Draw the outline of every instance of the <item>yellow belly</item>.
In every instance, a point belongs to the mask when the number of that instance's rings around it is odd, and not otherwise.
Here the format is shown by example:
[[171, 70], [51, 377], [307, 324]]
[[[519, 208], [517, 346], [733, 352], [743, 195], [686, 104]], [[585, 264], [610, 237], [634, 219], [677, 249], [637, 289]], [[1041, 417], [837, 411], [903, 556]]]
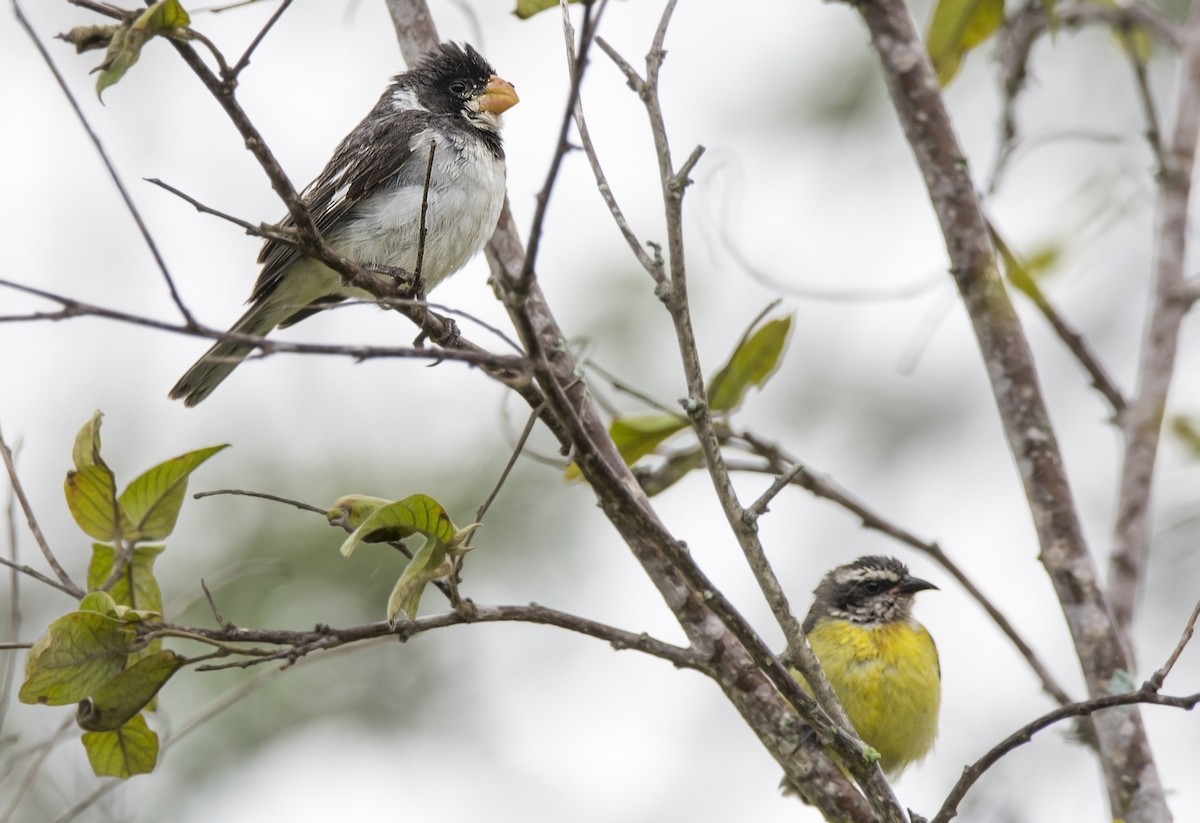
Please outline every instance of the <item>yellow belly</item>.
[[940, 703], [940, 668], [936, 647], [929, 633], [918, 622], [910, 621], [867, 627], [836, 619], [824, 619], [808, 635], [808, 639], [860, 738], [879, 753], [883, 770], [893, 777], [911, 763], [924, 757], [931, 748], [937, 733], [937, 719]]

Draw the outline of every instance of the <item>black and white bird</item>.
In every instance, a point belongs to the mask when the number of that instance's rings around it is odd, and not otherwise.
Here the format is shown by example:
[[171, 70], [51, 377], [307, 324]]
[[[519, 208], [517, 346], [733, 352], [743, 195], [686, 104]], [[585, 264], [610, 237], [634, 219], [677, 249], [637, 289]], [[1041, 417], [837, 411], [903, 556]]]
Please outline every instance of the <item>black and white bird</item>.
[[[420, 272], [429, 290], [474, 258], [495, 230], [505, 195], [505, 159], [500, 135], [501, 114], [519, 101], [513, 85], [497, 76], [487, 61], [472, 47], [446, 43], [424, 56], [411, 70], [397, 76], [365, 119], [345, 137], [322, 172], [302, 193], [320, 231], [333, 250], [361, 264], [416, 270], [420, 217], [431, 141], [435, 145], [426, 206], [426, 235]], [[321, 309], [347, 298], [372, 300], [367, 292], [344, 285], [340, 274], [286, 244], [268, 240], [258, 258], [263, 267], [245, 313], [229, 331], [258, 337], [295, 323]], [[224, 339], [215, 344], [177, 383], [169, 395], [192, 407], [206, 398], [256, 347]], [[280, 226], [294, 226], [289, 216]]]

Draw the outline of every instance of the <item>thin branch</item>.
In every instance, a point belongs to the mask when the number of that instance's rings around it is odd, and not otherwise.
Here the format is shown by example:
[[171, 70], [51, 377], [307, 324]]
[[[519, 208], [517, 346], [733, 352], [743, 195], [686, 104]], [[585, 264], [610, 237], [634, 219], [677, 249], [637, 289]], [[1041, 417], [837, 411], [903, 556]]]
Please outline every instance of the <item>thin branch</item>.
[[[517, 282], [513, 285], [518, 294], [526, 292], [534, 274], [544, 224], [551, 194], [564, 158], [572, 147], [569, 138], [569, 132], [582, 81], [588, 62], [588, 54], [595, 32], [595, 25], [599, 18], [599, 13], [593, 18], [592, 2], [584, 3], [583, 19], [579, 45], [574, 60], [575, 69], [572, 74], [567, 103], [561, 122], [556, 147], [543, 185], [536, 197], [535, 211], [528, 237], [523, 264]], [[606, 5], [603, 1], [600, 6], [601, 12]]]
[[54, 320], [71, 319], [82, 316], [93, 316], [188, 336], [239, 342], [257, 347], [264, 356], [276, 353], [319, 354], [348, 356], [358, 361], [382, 358], [424, 359], [434, 361], [451, 360], [479, 366], [490, 376], [510, 386], [527, 385], [528, 362], [525, 358], [494, 354], [459, 337], [455, 348], [440, 348], [435, 352], [423, 347], [387, 347], [359, 345], [304, 344], [220, 330], [195, 323], [180, 325], [103, 307], [0, 278], [0, 287], [5, 287], [44, 298], [65, 307], [60, 312], [21, 319]]
[[1062, 705], [1072, 703], [1072, 699], [1032, 648], [1000, 610], [936, 542], [926, 541], [875, 512], [830, 478], [805, 466], [778, 446], [747, 432], [737, 435], [749, 444], [754, 452], [769, 461], [766, 467], [749, 464], [730, 464], [732, 468], [743, 471], [768, 472], [778, 475], [792, 467], [801, 469], [794, 474], [792, 482], [820, 498], [829, 500], [858, 517], [864, 528], [877, 531], [932, 558], [956, 579], [963, 588], [985, 611], [1025, 659], [1041, 683], [1044, 691]]
[[[997, 269], [977, 189], [946, 108], [924, 46], [904, 0], [855, 0], [853, 5], [867, 25], [896, 112], [919, 167], [946, 244], [950, 271], [972, 324], [1008, 444], [1020, 477], [1041, 548], [1040, 557], [1064, 612], [1091, 697], [1108, 694], [1132, 667], [1086, 542], [1055, 433], [1039, 383], [1032, 353]], [[1118, 717], [1109, 712], [1094, 718], [1112, 816], [1124, 816], [1127, 809], [1138, 808], [1138, 820], [1168, 819], [1163, 790], [1140, 713], [1134, 708]]]
[[[20, 635], [22, 619], [18, 536], [17, 531], [17, 500], [15, 491], [10, 483], [7, 503], [5, 507], [6, 537], [9, 558], [3, 558], [10, 569], [9, 589], [10, 593], [10, 602], [8, 634], [14, 644]], [[3, 732], [13, 685], [15, 681], [16, 655], [9, 655], [3, 664], [3, 672], [0, 676], [0, 740], [3, 736]]]
[[[465, 624], [499, 622], [522, 622], [550, 625], [605, 641], [618, 650], [637, 650], [668, 661], [677, 667], [692, 669], [711, 675], [711, 665], [705, 657], [695, 651], [658, 640], [644, 633], [629, 632], [586, 618], [536, 604], [524, 606], [478, 606], [468, 613], [452, 612], [422, 617], [390, 627], [386, 621], [341, 629], [323, 626], [310, 631], [224, 627], [216, 629], [182, 627], [169, 624], [145, 624], [141, 630], [144, 637], [185, 637], [229, 649], [231, 654], [253, 655], [259, 663], [282, 657], [295, 661], [315, 651], [324, 651], [376, 638], [394, 635], [403, 641], [427, 631]], [[279, 652], [261, 648], [241, 648], [230, 645], [243, 643], [288, 647]]]
[[[49, 545], [42, 531], [18, 476], [11, 452], [0, 430], [0, 456], [3, 460], [13, 492], [20, 504], [30, 531], [47, 562], [57, 577], [60, 585], [56, 586], [78, 600], [87, 593], [76, 584], [59, 562]], [[25, 573], [37, 577], [41, 577], [30, 570]], [[14, 567], [24, 571], [28, 567]], [[5, 565], [11, 565], [5, 561]]]
[[[1002, 757], [1031, 740], [1034, 734], [1064, 719], [1072, 717], [1088, 717], [1101, 710], [1143, 703], [1181, 708], [1189, 711], [1200, 703], [1200, 693], [1186, 696], [1164, 696], [1159, 694], [1163, 681], [1192, 635], [1197, 618], [1200, 614], [1200, 603], [1197, 603], [1173, 652], [1164, 665], [1136, 691], [1106, 696], [1067, 705], [1047, 713], [1022, 727], [994, 747], [981, 758], [963, 770], [963, 774], [950, 792], [932, 823], [946, 823], [957, 815], [957, 808], [976, 781]], [[1169, 820], [1169, 817], [1153, 819]]]
[[[652, 258], [634, 233], [616, 200], [602, 167], [588, 127], [580, 94], [573, 112], [574, 122], [583, 148], [596, 181], [596, 187], [631, 251], [643, 267], [660, 285], [666, 280], [660, 260]], [[561, 4], [568, 65], [573, 79], [577, 73], [573, 44], [574, 34], [566, 1]], [[597, 16], [603, 12], [603, 6]]]
[[23, 758], [21, 762], [29, 762], [29, 768], [24, 779], [12, 795], [11, 802], [0, 816], [0, 823], [8, 823], [13, 820], [16, 813], [35, 781], [44, 763], [57, 744], [63, 740], [74, 724], [74, 716], [66, 716], [53, 735], [47, 740], [37, 746], [35, 752]]
[[[598, 44], [614, 60], [642, 101], [648, 116], [658, 164], [662, 199], [666, 220], [669, 281], [660, 282], [658, 292], [672, 318], [689, 394], [681, 403], [695, 430], [721, 507], [769, 606], [787, 641], [786, 658], [795, 664], [816, 695], [819, 706], [859, 744], [846, 715], [790, 607], [783, 588], [768, 561], [752, 520], [746, 517], [727, 470], [706, 393], [703, 371], [691, 321], [682, 226], [682, 204], [690, 173], [704, 152], [698, 145], [680, 167], [675, 169], [658, 92], [658, 78], [665, 56], [664, 41], [677, 0], [668, 0], [645, 59], [646, 71], [644, 80], [611, 46], [598, 38]], [[844, 758], [863, 788], [874, 812], [885, 821], [904, 821], [905, 815], [877, 765]]]
[[249, 64], [253, 53], [291, 4], [293, 0], [282, 0], [280, 5], [257, 34], [234, 66], [225, 73], [226, 81], [235, 81]]
[[139, 211], [132, 200], [110, 158], [57, 67], [25, 16], [17, 0], [10, 0], [17, 20], [32, 42], [55, 79], [73, 111], [98, 154], [143, 239], [166, 283], [172, 300], [187, 323], [191, 324], [193, 320], [176, 287], [165, 261]]
[[1020, 266], [1023, 271], [1010, 273], [1010, 279], [1023, 294], [1030, 300], [1051, 326], [1062, 342], [1083, 367], [1091, 379], [1093, 387], [1107, 400], [1113, 412], [1114, 420], [1120, 421], [1128, 403], [1122, 393], [1080, 333], [1065, 320], [1044, 294], [1034, 278], [1024, 271], [1022, 264], [1000, 235], [993, 223], [989, 219], [988, 228], [990, 239], [1007, 265]]
[[1189, 233], [1189, 206], [1200, 119], [1200, 4], [1193, 6], [1184, 31], [1174, 130], [1165, 156], [1156, 205], [1155, 250], [1152, 300], [1139, 360], [1137, 387], [1123, 420], [1124, 449], [1108, 581], [1112, 612], [1122, 636], [1128, 641], [1150, 547], [1150, 505], [1163, 418], [1176, 365], [1180, 328], [1191, 303], [1187, 293], [1186, 271]]
[[236, 489], [219, 489], [195, 493], [192, 498], [199, 499], [212, 496], [223, 495], [245, 496], [264, 499], [285, 504], [301, 510], [325, 516], [326, 510], [303, 502], [266, 493]]

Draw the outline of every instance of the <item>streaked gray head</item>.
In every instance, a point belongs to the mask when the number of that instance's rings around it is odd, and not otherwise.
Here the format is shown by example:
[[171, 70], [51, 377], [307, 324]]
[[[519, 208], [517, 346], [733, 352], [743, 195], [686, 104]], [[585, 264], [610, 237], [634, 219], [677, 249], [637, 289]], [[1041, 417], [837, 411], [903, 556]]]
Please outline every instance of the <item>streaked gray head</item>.
[[910, 618], [915, 592], [938, 588], [927, 581], [911, 576], [906, 566], [894, 558], [882, 556], [864, 556], [850, 563], [838, 567], [826, 574], [814, 591], [814, 602], [804, 622], [804, 631], [809, 632], [820, 617], [831, 617], [861, 624], [877, 624]]

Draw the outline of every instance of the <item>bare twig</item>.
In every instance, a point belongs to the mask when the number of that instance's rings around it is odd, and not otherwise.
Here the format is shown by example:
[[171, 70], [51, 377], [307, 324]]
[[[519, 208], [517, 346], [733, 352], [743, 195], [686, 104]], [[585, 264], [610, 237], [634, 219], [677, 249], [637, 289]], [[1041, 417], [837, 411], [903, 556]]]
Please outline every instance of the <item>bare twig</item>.
[[564, 158], [571, 147], [569, 132], [582, 81], [588, 62], [588, 54], [595, 32], [595, 25], [607, 2], [601, 2], [599, 11], [593, 18], [593, 3], [584, 3], [583, 19], [578, 48], [573, 61], [574, 65], [568, 99], [559, 129], [558, 140], [544, 183], [537, 195], [535, 211], [528, 237], [523, 264], [514, 289], [519, 294], [526, 291], [534, 275], [538, 251], [551, 194]]
[[[1024, 272], [1015, 276], [1021, 276], [1022, 281], [1017, 287], [1030, 300], [1051, 326], [1060, 339], [1089, 375], [1093, 385], [1109, 403], [1115, 421], [1120, 421], [1127, 404], [1122, 393], [1080, 333], [1064, 319], [1038, 286], [1036, 279]], [[1007, 245], [989, 219], [988, 226], [990, 238], [1007, 264], [1021, 266], [1015, 253]], [[1014, 273], [1010, 272], [1010, 279], [1015, 280]]]
[[750, 464], [729, 464], [735, 470], [773, 473], [777, 475], [796, 468], [792, 482], [818, 497], [829, 500], [858, 517], [863, 527], [879, 532], [932, 558], [954, 577], [964, 589], [986, 612], [1024, 658], [1042, 683], [1043, 690], [1062, 705], [1072, 703], [1072, 699], [1054, 677], [1048, 668], [1000, 610], [937, 543], [921, 539], [911, 532], [884, 517], [864, 504], [832, 479], [804, 465], [778, 446], [748, 432], [741, 432], [737, 436], [746, 441], [754, 452], [768, 461], [766, 467]]
[[253, 53], [290, 5], [293, 0], [282, 0], [279, 6], [255, 37], [242, 55], [232, 68], [227, 71], [225, 75], [227, 81], [235, 81], [249, 64]]
[[[0, 456], [3, 460], [12, 490], [20, 504], [30, 531], [47, 562], [58, 578], [59, 588], [77, 599], [81, 598], [87, 593], [76, 584], [59, 562], [49, 545], [42, 531], [21, 483], [13, 461], [12, 453], [0, 431]], [[33, 570], [26, 571], [26, 567], [14, 567], [30, 575]], [[37, 577], [36, 573], [31, 575]]]
[[58, 84], [62, 92], [97, 152], [144, 241], [165, 281], [173, 301], [187, 323], [191, 324], [193, 319], [177, 290], [166, 263], [153, 238], [97, 135], [94, 131], [66, 82], [25, 16], [17, 0], [10, 0], [19, 23], [29, 37]]
[[957, 809], [965, 795], [978, 779], [1002, 757], [1031, 740], [1034, 734], [1064, 719], [1089, 716], [1106, 709], [1137, 704], [1150, 704], [1181, 708], [1189, 711], [1200, 703], [1200, 693], [1184, 696], [1166, 696], [1158, 694], [1163, 681], [1192, 635], [1197, 618], [1200, 614], [1200, 603], [1197, 603], [1174, 650], [1162, 667], [1136, 691], [1114, 695], [1109, 695], [1060, 707], [1027, 724], [996, 745], [981, 758], [964, 769], [962, 775], [947, 797], [932, 823], [946, 823], [957, 815]]
[[[9, 588], [10, 592], [10, 602], [8, 634], [12, 642], [16, 642], [20, 634], [22, 622], [19, 553], [17, 534], [17, 500], [15, 492], [10, 483], [8, 499], [5, 507], [6, 535], [9, 557], [5, 559], [10, 570]], [[0, 676], [0, 739], [2, 737], [17, 664], [16, 655], [8, 655], [3, 664], [3, 672]]]
[[1200, 119], [1200, 5], [1193, 7], [1184, 30], [1174, 129], [1163, 159], [1156, 209], [1154, 279], [1152, 302], [1139, 359], [1137, 386], [1122, 423], [1125, 446], [1121, 470], [1113, 544], [1108, 573], [1108, 586], [1114, 618], [1124, 639], [1129, 637], [1150, 546], [1149, 516], [1154, 474], [1163, 419], [1175, 367], [1181, 323], [1192, 303], [1187, 297], [1186, 272], [1189, 231], [1189, 206]]
[[246, 496], [264, 499], [289, 505], [295, 508], [325, 516], [326, 510], [303, 502], [266, 493], [236, 489], [219, 489], [195, 493], [192, 498], [199, 499], [211, 496], [223, 495]]
[[[665, 275], [660, 262], [652, 258], [634, 233], [616, 200], [602, 167], [588, 128], [581, 95], [573, 111], [574, 122], [583, 148], [596, 179], [597, 189], [609, 210], [618, 228], [632, 252], [646, 271], [661, 285], [665, 280]], [[562, 1], [561, 5], [568, 64], [572, 77], [576, 77], [577, 69], [574, 51], [574, 30], [571, 23], [567, 4]], [[602, 14], [606, 0], [604, 0], [597, 14], [597, 18]]]
[[434, 352], [422, 347], [391, 347], [294, 343], [270, 338], [224, 331], [197, 324], [179, 325], [92, 304], [0, 278], [0, 286], [35, 295], [64, 306], [61, 312], [22, 318], [28, 320], [54, 320], [71, 319], [82, 316], [93, 316], [178, 334], [220, 340], [230, 340], [255, 346], [265, 355], [276, 353], [320, 354], [347, 356], [359, 361], [382, 358], [400, 358], [457, 361], [480, 366], [490, 376], [509, 385], [527, 385], [528, 361], [524, 358], [505, 355], [496, 355], [461, 338], [456, 348], [444, 348]]

